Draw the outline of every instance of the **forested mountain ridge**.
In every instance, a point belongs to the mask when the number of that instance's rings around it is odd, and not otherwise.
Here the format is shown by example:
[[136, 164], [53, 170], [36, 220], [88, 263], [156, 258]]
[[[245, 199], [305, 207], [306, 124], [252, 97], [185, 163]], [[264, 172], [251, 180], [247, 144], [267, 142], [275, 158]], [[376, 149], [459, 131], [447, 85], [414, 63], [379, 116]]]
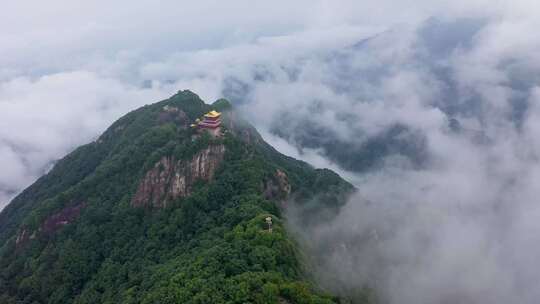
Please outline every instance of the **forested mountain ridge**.
[[[287, 204], [299, 204], [305, 207], [305, 221], [323, 209], [325, 214], [336, 212], [354, 188], [330, 170], [316, 169], [303, 162], [284, 156], [265, 143], [256, 130], [236, 115], [227, 100], [219, 100], [211, 105], [206, 104], [195, 94], [189, 91], [180, 91], [169, 99], [138, 109], [119, 119], [95, 141], [77, 149], [56, 164], [52, 170], [14, 199], [0, 214], [0, 303], [335, 303], [337, 299], [322, 293], [306, 279], [297, 247], [285, 229], [280, 213]], [[223, 111], [223, 133], [215, 138], [190, 126], [194, 121], [210, 110]], [[272, 232], [268, 230], [267, 217], [272, 220]]]

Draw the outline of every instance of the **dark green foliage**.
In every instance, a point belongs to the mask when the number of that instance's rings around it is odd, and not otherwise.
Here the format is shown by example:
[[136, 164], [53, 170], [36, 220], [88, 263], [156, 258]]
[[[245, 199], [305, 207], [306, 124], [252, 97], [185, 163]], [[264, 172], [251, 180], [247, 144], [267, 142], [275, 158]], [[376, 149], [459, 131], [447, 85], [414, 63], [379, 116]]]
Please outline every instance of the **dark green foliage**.
[[[263, 198], [264, 183], [279, 169], [288, 174], [296, 201], [315, 210], [321, 206], [337, 208], [346, 195], [352, 191], [352, 186], [328, 170], [315, 170], [305, 163], [281, 155], [264, 142], [248, 143], [229, 132], [222, 138], [215, 139], [207, 135], [194, 136], [195, 131], [180, 123], [159, 121], [164, 106], [179, 107], [192, 121], [213, 107], [204, 104], [193, 92], [183, 91], [164, 101], [133, 111], [117, 121], [95, 142], [79, 148], [57, 163], [54, 169], [17, 197], [0, 215], [0, 303], [280, 303], [335, 303], [334, 299], [320, 293], [303, 277], [295, 245], [284, 230], [277, 202]], [[226, 153], [213, 182], [198, 182], [190, 196], [173, 202], [163, 209], [131, 207], [130, 202], [140, 180], [164, 155], [188, 160], [200, 150], [215, 144], [225, 144]], [[74, 221], [52, 232], [45, 233], [43, 223], [69, 206], [82, 206], [82, 212]], [[273, 232], [269, 234], [264, 218], [273, 217]], [[228, 104], [219, 100], [214, 106], [220, 111]], [[27, 238], [16, 245], [16, 238], [28, 232]], [[248, 125], [253, 138], [260, 136]]]
[[230, 102], [227, 100], [223, 98], [219, 99], [212, 104], [212, 108], [220, 112], [224, 112], [227, 111], [232, 110], [232, 106]]

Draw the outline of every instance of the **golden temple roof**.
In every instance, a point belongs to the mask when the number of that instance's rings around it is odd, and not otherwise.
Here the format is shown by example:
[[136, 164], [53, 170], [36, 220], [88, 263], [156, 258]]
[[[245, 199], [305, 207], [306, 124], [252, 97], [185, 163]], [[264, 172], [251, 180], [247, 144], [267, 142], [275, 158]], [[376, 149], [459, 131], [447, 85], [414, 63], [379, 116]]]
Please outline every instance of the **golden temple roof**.
[[215, 118], [220, 117], [221, 113], [214, 110], [211, 111], [204, 115], [206, 117], [211, 118]]

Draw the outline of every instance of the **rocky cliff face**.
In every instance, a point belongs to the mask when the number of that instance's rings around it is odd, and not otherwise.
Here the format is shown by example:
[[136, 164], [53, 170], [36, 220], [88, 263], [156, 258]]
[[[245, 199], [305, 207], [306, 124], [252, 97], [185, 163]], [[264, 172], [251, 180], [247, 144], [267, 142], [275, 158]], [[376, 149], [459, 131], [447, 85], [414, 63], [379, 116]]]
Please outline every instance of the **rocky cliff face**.
[[278, 169], [275, 173], [272, 178], [266, 181], [264, 185], [263, 194], [266, 199], [275, 200], [281, 203], [282, 206], [284, 206], [285, 202], [289, 196], [292, 190], [289, 181], [287, 174], [283, 171]]
[[224, 115], [223, 124], [226, 128], [236, 136], [246, 143], [254, 145], [260, 144], [264, 141], [262, 138], [254, 128], [245, 121], [238, 117], [237, 113], [233, 111], [229, 111]]
[[213, 179], [216, 171], [223, 159], [226, 148], [222, 145], [212, 145], [207, 148], [200, 151], [189, 160], [178, 160], [173, 157], [163, 157], [160, 161], [156, 163], [152, 169], [148, 171], [140, 183], [135, 194], [132, 199], [131, 204], [137, 207], [143, 206], [162, 207], [166, 206], [168, 202], [183, 197], [190, 195], [194, 184], [197, 180], [209, 181]]
[[18, 234], [16, 238], [16, 246], [19, 247], [23, 246], [28, 241], [35, 238], [38, 234], [51, 235], [66, 225], [67, 225], [74, 221], [80, 216], [82, 209], [86, 207], [86, 203], [84, 201], [73, 206], [66, 207], [55, 213], [46, 218], [41, 225], [36, 231], [32, 231], [25, 227]]
[[178, 108], [176, 107], [168, 106], [164, 106], [161, 112], [159, 113], [158, 118], [158, 122], [161, 124], [172, 122], [179, 126], [183, 128], [187, 128], [189, 124], [189, 119], [186, 113]]

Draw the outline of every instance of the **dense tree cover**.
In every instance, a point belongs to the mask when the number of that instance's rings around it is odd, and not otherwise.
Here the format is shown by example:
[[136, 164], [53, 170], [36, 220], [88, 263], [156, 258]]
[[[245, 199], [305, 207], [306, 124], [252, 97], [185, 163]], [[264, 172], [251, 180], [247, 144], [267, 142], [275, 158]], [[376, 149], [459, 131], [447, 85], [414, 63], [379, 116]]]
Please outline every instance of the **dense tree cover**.
[[[95, 142], [79, 148], [57, 163], [53, 170], [17, 197], [0, 215], [0, 303], [309, 303], [334, 303], [338, 300], [321, 292], [304, 277], [296, 246], [285, 230], [277, 202], [265, 199], [262, 193], [264, 183], [279, 169], [287, 173], [293, 189], [293, 197], [297, 203], [310, 206], [316, 211], [320, 206], [335, 208], [353, 188], [330, 170], [316, 170], [305, 163], [283, 156], [262, 141], [247, 142], [231, 130], [222, 138], [215, 139], [208, 136], [193, 136], [195, 132], [177, 121], [162, 120], [163, 107], [167, 105], [181, 108], [191, 121], [211, 108], [190, 91], [183, 91], [168, 99], [132, 112], [117, 121]], [[131, 207], [130, 201], [142, 176], [163, 156], [174, 156], [179, 159], [188, 159], [206, 146], [224, 143], [226, 150], [225, 158], [211, 183], [197, 183], [192, 196], [176, 200], [164, 209]], [[66, 207], [85, 204], [79, 217], [54, 233], [44, 233], [41, 228], [47, 218]], [[24, 229], [34, 236], [16, 245], [16, 240]], [[273, 219], [273, 231], [269, 233], [264, 219], [270, 215]], [[228, 102], [219, 100], [219, 110], [230, 108]], [[249, 125], [247, 131], [260, 138]]]

